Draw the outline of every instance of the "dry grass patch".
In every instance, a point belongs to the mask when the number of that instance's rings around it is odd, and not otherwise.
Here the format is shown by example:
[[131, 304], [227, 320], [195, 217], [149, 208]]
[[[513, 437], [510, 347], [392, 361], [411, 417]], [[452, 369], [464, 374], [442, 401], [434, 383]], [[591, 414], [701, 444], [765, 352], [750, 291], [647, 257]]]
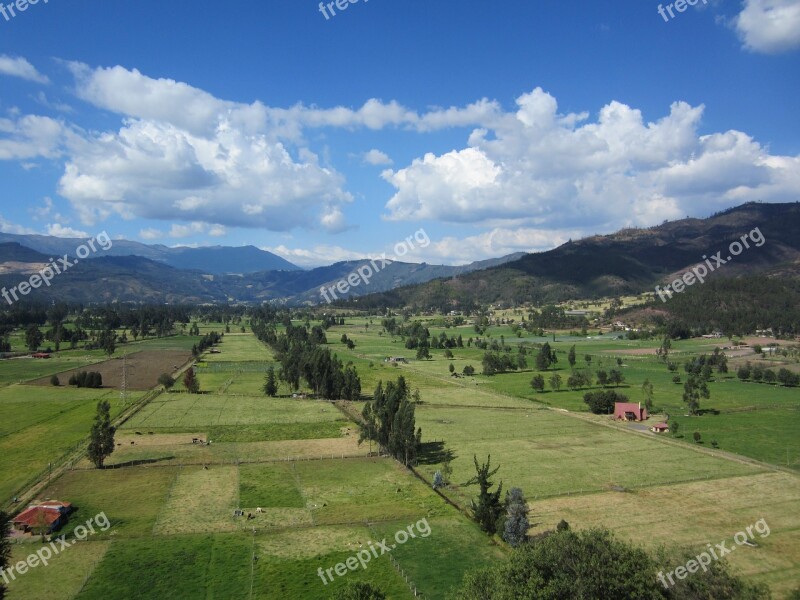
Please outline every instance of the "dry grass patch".
[[231, 467], [193, 468], [181, 469], [170, 491], [169, 497], [161, 511], [153, 530], [155, 534], [198, 533], [236, 531], [236, 521], [232, 514], [238, 503], [238, 467]]
[[551, 529], [563, 518], [576, 528], [599, 526], [610, 528], [622, 537], [650, 547], [661, 544], [684, 546], [701, 551], [707, 543], [715, 544], [726, 540], [731, 547], [734, 534], [764, 518], [770, 528], [770, 536], [762, 538], [753, 530], [759, 548], [741, 547], [725, 558], [744, 574], [770, 585], [777, 595], [787, 592], [800, 577], [800, 478], [787, 473], [763, 473], [755, 475], [640, 489], [632, 493], [612, 492], [546, 499], [532, 503], [532, 534]]
[[[124, 456], [130, 453], [135, 453], [137, 447], [146, 447], [148, 448], [162, 446], [193, 446], [192, 439], [197, 438], [205, 441], [207, 438], [207, 433], [159, 433], [148, 434], [145, 430], [140, 435], [136, 435], [135, 432], [128, 430], [123, 430], [116, 433], [115, 440], [120, 445], [115, 452], [115, 456]], [[134, 441], [132, 446], [130, 441]]]
[[359, 544], [367, 544], [371, 539], [370, 532], [366, 527], [356, 526], [325, 526], [278, 532], [259, 538], [256, 542], [262, 554], [279, 557], [298, 559], [307, 559], [333, 552], [348, 551], [354, 553], [359, 550]]
[[240, 527], [247, 530], [255, 527], [258, 531], [265, 528], [276, 529], [299, 527], [309, 527], [314, 525], [314, 521], [310, 510], [303, 508], [290, 508], [262, 508], [263, 513], [256, 513], [252, 511], [254, 519], [241, 518], [238, 522]]

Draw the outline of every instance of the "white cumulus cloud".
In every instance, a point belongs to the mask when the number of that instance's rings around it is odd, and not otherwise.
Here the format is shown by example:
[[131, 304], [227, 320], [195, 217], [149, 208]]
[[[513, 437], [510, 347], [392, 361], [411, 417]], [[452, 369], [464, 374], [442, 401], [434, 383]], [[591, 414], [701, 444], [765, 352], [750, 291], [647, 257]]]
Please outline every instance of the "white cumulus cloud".
[[0, 56], [0, 75], [4, 75], [16, 77], [37, 83], [44, 84], [49, 83], [49, 79], [38, 71], [29, 61], [21, 57], [12, 57], [4, 54]]
[[735, 27], [746, 48], [758, 52], [769, 54], [775, 54], [800, 48], [800, 0], [745, 0], [743, 10], [734, 20]]
[[730, 131], [705, 135], [697, 134], [704, 108], [674, 101], [667, 115], [647, 123], [640, 111], [614, 100], [601, 108], [595, 121], [589, 120], [587, 113], [560, 115], [555, 98], [539, 88], [518, 98], [516, 111], [495, 116], [495, 126], [475, 129], [464, 147], [439, 155], [428, 153], [404, 168], [384, 170], [382, 177], [396, 189], [386, 206], [389, 220], [433, 220], [489, 226], [573, 229], [589, 222], [595, 230], [614, 229], [622, 225], [647, 225], [696, 212], [699, 205], [710, 211], [750, 200], [791, 201], [800, 193], [796, 164], [800, 157], [771, 156], [766, 148], [741, 131]]

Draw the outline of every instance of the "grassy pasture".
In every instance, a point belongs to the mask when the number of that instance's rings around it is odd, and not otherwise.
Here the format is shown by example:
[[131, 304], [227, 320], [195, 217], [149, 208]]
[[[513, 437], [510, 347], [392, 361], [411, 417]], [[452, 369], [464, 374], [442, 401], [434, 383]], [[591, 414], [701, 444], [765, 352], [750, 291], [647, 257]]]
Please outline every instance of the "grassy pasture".
[[[311, 557], [292, 557], [286, 558], [268, 555], [258, 561], [255, 576], [255, 587], [259, 598], [290, 598], [294, 600], [318, 600], [329, 597], [338, 589], [352, 581], [365, 581], [373, 583], [386, 593], [387, 598], [394, 600], [412, 599], [413, 595], [400, 576], [391, 565], [386, 555], [370, 561], [366, 570], [359, 568], [355, 571], [349, 571], [340, 578], [332, 571], [334, 581], [326, 585], [318, 575], [318, 569], [326, 570], [354, 555], [354, 550], [326, 551], [316, 545], [318, 555]], [[315, 539], [318, 543], [321, 537], [329, 532], [330, 528], [314, 528]], [[360, 528], [365, 532], [361, 535], [355, 531], [351, 534], [353, 538], [369, 539], [369, 531], [365, 528]]]
[[257, 507], [284, 508], [305, 508], [306, 504], [300, 488], [294, 463], [278, 463], [270, 465], [244, 465], [240, 467], [240, 489], [241, 505], [247, 508], [253, 509]]
[[20, 383], [61, 372], [73, 368], [79, 368], [104, 360], [101, 355], [93, 356], [84, 351], [72, 353], [62, 352], [49, 359], [35, 359], [27, 357], [0, 360], [0, 387], [16, 383]]
[[49, 462], [56, 462], [73, 449], [88, 436], [99, 398], [108, 399], [112, 406], [112, 415], [117, 415], [121, 407], [119, 399], [113, 391], [25, 386], [14, 385], [0, 389], [0, 471], [4, 474], [0, 484], [0, 500], [3, 504], [35, 475], [47, 470]]
[[[272, 354], [251, 335], [226, 334], [218, 354], [206, 354], [197, 369], [204, 395], [163, 394], [117, 432], [118, 447], [109, 465], [150, 460], [153, 464], [101, 471], [76, 469], [53, 482], [43, 495], [70, 500], [81, 508], [66, 531], [103, 510], [112, 519], [112, 530], [74, 548], [74, 569], [64, 585], [72, 598], [91, 574], [77, 598], [134, 597], [187, 597], [248, 598], [275, 598], [323, 599], [350, 580], [374, 581], [392, 598], [414, 597], [385, 556], [324, 586], [317, 573], [353, 556], [361, 544], [387, 537], [426, 517], [432, 534], [396, 547], [393, 555], [427, 598], [443, 598], [468, 568], [489, 565], [507, 553], [393, 460], [372, 458], [285, 461], [286, 457], [365, 456], [369, 445], [357, 446], [357, 429], [334, 406], [320, 401], [265, 398], [259, 389]], [[533, 394], [528, 383], [535, 371], [493, 377], [451, 378], [442, 350], [431, 350], [435, 360], [417, 362], [400, 340], [378, 335], [378, 319], [364, 332], [364, 320], [348, 319], [348, 325], [327, 331], [331, 349], [345, 362], [352, 360], [360, 372], [364, 394], [369, 396], [377, 383], [405, 375], [412, 389], [419, 388], [424, 402], [416, 410], [424, 441], [443, 440], [455, 454], [453, 486], [445, 492], [464, 506], [478, 491], [457, 486], [473, 475], [472, 454], [483, 461], [490, 452], [505, 487], [521, 486], [531, 502], [534, 532], [544, 531], [565, 517], [575, 528], [602, 524], [639, 544], [678, 543], [693, 547], [722, 541], [763, 516], [773, 529], [758, 549], [744, 548], [731, 561], [745, 573], [783, 593], [798, 576], [798, 478], [734, 462], [549, 410], [533, 400], [582, 411], [585, 391]], [[753, 450], [772, 434], [776, 450], [792, 430], [791, 412], [797, 402], [787, 393], [754, 397], [751, 390], [764, 388], [727, 378], [712, 384], [711, 408], [716, 400], [723, 414], [698, 418], [698, 422], [724, 425], [731, 417], [729, 437], [718, 436], [723, 450]], [[568, 347], [576, 342], [580, 366], [586, 353], [593, 354], [592, 370], [614, 368], [620, 355], [629, 386], [621, 391], [638, 401], [642, 381], [649, 377], [656, 387], [656, 404], [680, 408], [682, 387], [670, 383], [672, 375], [655, 357], [624, 352], [652, 351], [657, 342], [572, 338], [558, 334], [559, 367], [565, 367]], [[22, 598], [52, 597], [45, 592], [54, 584], [43, 571], [11, 592]], [[453, 349], [457, 370], [470, 363], [479, 371], [483, 351], [472, 348]], [[144, 342], [155, 347], [196, 343], [197, 338], [185, 336]], [[492, 340], [504, 332], [507, 344], [553, 339], [528, 337], [519, 340], [506, 328], [491, 328]], [[14, 425], [35, 426], [47, 411], [37, 406]], [[781, 408], [738, 413], [724, 411], [774, 401]], [[676, 360], [699, 350], [703, 344], [678, 342]], [[251, 520], [231, 517], [233, 508], [264, 509]], [[476, 335], [471, 327], [440, 329], [465, 340]], [[381, 362], [387, 356], [409, 356], [411, 364], [394, 367]], [[354, 352], [338, 342], [343, 332], [357, 342]], [[421, 464], [419, 470], [429, 479], [440, 464]], [[192, 445], [191, 437], [214, 440], [211, 446]], [[202, 331], [223, 331], [225, 326], [209, 323]], [[211, 463], [210, 469], [177, 465]], [[627, 492], [611, 491], [611, 485], [627, 488]]]
[[[544, 497], [591, 490], [596, 491], [607, 489], [612, 485], [636, 488], [701, 478], [714, 478], [757, 473], [759, 469], [646, 438], [625, 433], [544, 409], [518, 410], [486, 409], [444, 409], [423, 406], [417, 409], [417, 421], [426, 440], [442, 440], [455, 453], [453, 482], [467, 481], [474, 473], [473, 452], [481, 462], [491, 453], [493, 465], [502, 465], [500, 478], [527, 491], [529, 497]], [[474, 493], [474, 489], [456, 489], [451, 493], [464, 505]], [[425, 465], [421, 468], [429, 478], [440, 465]]]
[[339, 411], [326, 402], [288, 398], [242, 397], [226, 395], [171, 393], [162, 395], [149, 404], [126, 423], [125, 428], [138, 430], [161, 427], [178, 427], [190, 430], [211, 426], [255, 425], [303, 423], [315, 423], [346, 422]]
[[137, 598], [159, 600], [166, 598], [248, 598], [250, 584], [252, 538], [241, 534], [217, 534], [217, 535], [161, 536], [155, 543], [153, 539], [123, 540], [115, 541], [86, 584], [76, 598], [80, 600], [104, 600], [108, 598]]
[[800, 407], [724, 413], [717, 415], [705, 415], [698, 417], [680, 416], [673, 419], [680, 423], [679, 433], [685, 441], [691, 442], [694, 431], [701, 433], [703, 446], [711, 447], [711, 440], [717, 440], [720, 449], [749, 456], [768, 463], [800, 469], [800, 437], [796, 431], [800, 422]]
[[531, 502], [531, 521], [534, 525], [532, 534], [551, 529], [563, 518], [576, 528], [602, 526], [611, 528], [621, 537], [649, 547], [661, 544], [684, 546], [698, 552], [704, 550], [707, 543], [715, 544], [727, 539], [730, 543], [735, 534], [763, 517], [771, 529], [769, 536], [762, 538], [755, 534], [759, 548], [741, 547], [727, 557], [730, 563], [752, 579], [767, 583], [780, 598], [796, 585], [800, 555], [800, 480], [794, 475], [783, 473], [762, 473], [757, 475], [652, 487], [624, 493], [610, 491], [594, 494], [552, 498]]
[[[96, 567], [103, 559], [111, 543], [109, 540], [99, 541], [90, 540], [57, 555], [45, 566], [41, 564], [35, 568], [29, 570], [21, 577], [10, 582], [7, 598], [11, 600], [71, 600], [76, 597], [84, 583], [91, 575]], [[37, 544], [13, 545], [10, 560], [11, 565], [23, 560], [40, 548]], [[54, 580], [59, 584], [53, 585]]]
[[[443, 516], [429, 519], [430, 535], [424, 539], [420, 535], [420, 528], [415, 526], [412, 530], [418, 538], [411, 538], [404, 544], [399, 544], [392, 553], [394, 557], [426, 596], [432, 598], [444, 598], [451, 589], [460, 583], [465, 572], [477, 568], [483, 568], [506, 557], [508, 550], [492, 541], [475, 524], [458, 517], [450, 516]], [[379, 539], [385, 537], [389, 543], [397, 532], [415, 523], [409, 522], [381, 523], [373, 528]]]
[[[275, 441], [245, 442], [241, 443], [229, 442], [217, 443], [215, 438], [205, 433], [185, 434], [157, 433], [152, 436], [147, 435], [139, 436], [124, 433], [118, 434], [117, 439], [121, 444], [106, 462], [107, 466], [138, 464], [179, 465], [254, 463], [273, 461], [316, 459], [324, 457], [353, 457], [366, 456], [369, 450], [367, 443], [359, 447], [355, 436], [323, 439], [294, 439]], [[203, 446], [191, 443], [192, 436], [212, 440], [212, 446]], [[91, 463], [86, 458], [76, 465], [81, 468], [92, 468]], [[135, 445], [131, 446], [129, 441], [134, 441]]]
[[134, 468], [136, 469], [69, 471], [45, 489], [41, 497], [68, 500], [78, 508], [78, 512], [74, 514], [64, 532], [69, 534], [70, 529], [103, 511], [113, 525], [107, 532], [95, 535], [92, 539], [124, 537], [151, 537], [155, 523], [178, 475], [179, 470], [175, 468]]
[[179, 470], [177, 477], [169, 491], [169, 495], [158, 516], [153, 532], [159, 535], [235, 531], [237, 527], [232, 512], [238, 505], [239, 472], [235, 466], [223, 467], [215, 466], [206, 470], [201, 467], [188, 467]]

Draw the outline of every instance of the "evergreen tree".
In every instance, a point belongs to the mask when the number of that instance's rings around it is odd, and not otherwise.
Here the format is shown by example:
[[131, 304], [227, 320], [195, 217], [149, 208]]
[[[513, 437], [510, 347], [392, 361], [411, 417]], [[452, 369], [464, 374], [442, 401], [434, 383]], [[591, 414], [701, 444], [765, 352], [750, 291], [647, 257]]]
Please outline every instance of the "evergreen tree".
[[193, 367], [189, 367], [186, 371], [183, 378], [183, 383], [186, 390], [190, 393], [195, 394], [199, 393], [200, 389], [200, 385], [198, 380], [195, 374]]
[[521, 488], [512, 488], [507, 492], [505, 505], [506, 513], [503, 535], [503, 539], [514, 548], [527, 541], [527, 534], [530, 527], [530, 523], [528, 517], [529, 510], [527, 502]]
[[97, 406], [97, 413], [91, 430], [88, 451], [88, 456], [98, 469], [103, 467], [105, 459], [113, 453], [115, 446], [114, 442], [115, 428], [111, 425], [110, 412], [110, 403], [107, 401], [100, 401]]
[[31, 324], [26, 330], [25, 336], [26, 346], [30, 352], [34, 352], [37, 350], [44, 340], [44, 335], [35, 324]]
[[273, 397], [277, 396], [278, 388], [274, 367], [275, 366], [270, 366], [267, 371], [263, 388], [264, 393], [269, 397]]
[[482, 530], [491, 535], [497, 532], [498, 519], [502, 516], [503, 506], [500, 500], [502, 489], [502, 480], [495, 491], [490, 491], [494, 484], [491, 479], [498, 471], [500, 466], [491, 471], [490, 466], [491, 455], [488, 455], [486, 463], [479, 465], [475, 454], [474, 463], [477, 474], [463, 486], [478, 485], [480, 489], [477, 501], [471, 500], [471, 507], [474, 518]]
[[568, 362], [571, 368], [574, 368], [576, 363], [576, 347], [574, 344], [570, 349], [568, 355]]

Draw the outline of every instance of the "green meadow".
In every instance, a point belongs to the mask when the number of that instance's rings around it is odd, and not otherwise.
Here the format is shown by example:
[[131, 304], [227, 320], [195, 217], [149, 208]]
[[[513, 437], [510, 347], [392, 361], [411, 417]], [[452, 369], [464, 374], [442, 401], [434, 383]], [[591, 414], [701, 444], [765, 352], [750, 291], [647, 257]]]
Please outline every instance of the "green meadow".
[[[555, 370], [567, 379], [567, 351], [575, 343], [580, 369], [621, 368], [627, 381], [618, 389], [633, 401], [643, 400], [642, 384], [647, 378], [654, 384], [654, 404], [680, 422], [684, 437], [661, 437], [587, 413], [583, 390], [534, 393], [529, 384], [535, 369], [489, 377], [480, 374], [483, 351], [466, 344], [476, 334], [471, 327], [430, 327], [432, 334], [462, 335], [465, 347], [452, 349], [453, 359], [434, 349], [431, 360], [417, 361], [401, 340], [382, 332], [379, 318], [347, 318], [347, 324], [327, 330], [328, 345], [344, 362], [354, 362], [362, 379], [363, 401], [338, 404], [295, 396], [283, 386], [278, 398], [267, 398], [261, 391], [266, 369], [275, 364], [271, 351], [233, 325], [215, 353], [205, 353], [196, 366], [202, 394], [183, 394], [180, 386], [151, 400], [119, 429], [108, 469], [97, 470], [85, 459], [51, 482], [41, 495], [70, 501], [79, 507], [65, 533], [102, 510], [113, 527], [68, 550], [47, 570], [39, 568], [11, 583], [9, 600], [39, 600], [58, 577], [57, 598], [176, 597], [324, 599], [351, 580], [377, 583], [390, 598], [414, 598], [414, 589], [430, 599], [443, 599], [468, 569], [490, 565], [508, 555], [507, 545], [482, 533], [464, 513], [478, 490], [463, 484], [474, 475], [473, 457], [500, 467], [494, 482], [523, 489], [530, 503], [532, 534], [549, 530], [563, 518], [578, 528], [602, 525], [642, 545], [677, 544], [692, 547], [724, 539], [763, 516], [773, 531], [760, 547], [738, 554], [732, 562], [747, 577], [770, 584], [777, 599], [784, 596], [800, 576], [799, 474], [748, 461], [745, 456], [775, 464], [788, 461], [797, 470], [799, 403], [796, 390], [738, 382], [732, 373], [710, 383], [711, 397], [700, 404], [708, 413], [685, 418], [681, 387], [654, 353], [657, 342], [632, 342], [590, 332], [592, 339], [564, 335], [517, 338], [508, 326], [489, 328], [489, 339], [530, 346], [529, 365], [533, 365], [534, 344], [549, 340], [559, 354]], [[37, 458], [5, 485], [10, 490], [24, 482], [31, 470], [54, 454], [53, 438], [67, 449], [86, 435], [97, 399], [107, 396], [118, 411], [114, 392], [13, 385], [0, 389], [0, 440]], [[369, 444], [358, 444], [356, 416], [378, 382], [403, 375], [421, 396], [415, 413], [424, 444], [416, 474], [387, 457], [368, 456]], [[425, 520], [431, 530], [393, 548], [394, 563], [385, 555], [328, 582], [318, 576], [367, 546]], [[434, 472], [443, 468], [448, 452], [453, 475], [442, 493], [462, 510], [455, 509], [430, 488]], [[713, 350], [706, 341], [676, 342], [672, 359], [681, 365], [686, 357]], [[190, 347], [197, 338], [178, 336], [151, 343], [157, 347]], [[451, 362], [459, 374], [467, 364], [477, 369], [474, 377], [452, 377], [448, 368]], [[405, 356], [409, 363], [394, 365], [383, 361], [387, 356]], [[339, 341], [343, 332], [357, 344], [352, 351]], [[26, 555], [27, 543], [14, 547], [14, 558]], [[691, 431], [701, 431], [703, 444], [694, 444]], [[202, 325], [202, 334], [225, 326]], [[713, 438], [723, 452], [710, 451]]]

